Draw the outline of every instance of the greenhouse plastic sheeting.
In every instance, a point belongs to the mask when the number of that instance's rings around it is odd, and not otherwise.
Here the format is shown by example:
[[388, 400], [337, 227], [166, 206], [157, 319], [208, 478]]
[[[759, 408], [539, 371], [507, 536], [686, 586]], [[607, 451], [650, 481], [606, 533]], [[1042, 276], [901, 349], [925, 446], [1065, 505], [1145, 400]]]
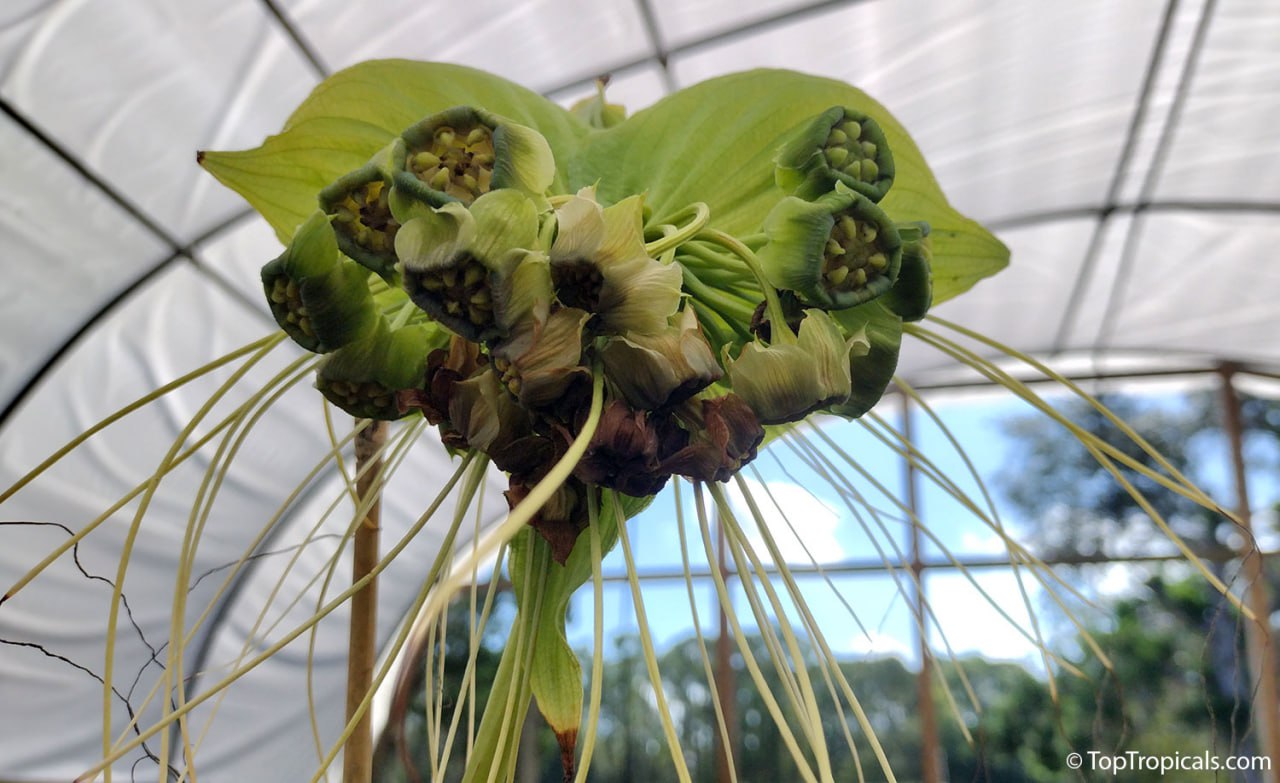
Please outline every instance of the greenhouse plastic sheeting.
[[[257, 267], [280, 251], [271, 231], [195, 165], [194, 150], [249, 148], [274, 131], [323, 74], [373, 56], [445, 60], [486, 68], [567, 103], [590, 92], [592, 76], [612, 72], [611, 97], [635, 109], [698, 80], [755, 66], [786, 67], [848, 80], [876, 96], [909, 127], [956, 207], [988, 225], [1014, 250], [1012, 267], [936, 312], [1041, 357], [1136, 355], [1149, 368], [1190, 369], [1231, 359], [1273, 369], [1280, 364], [1276, 314], [1280, 194], [1280, 7], [1272, 2], [1157, 2], [973, 0], [758, 1], [586, 0], [349, 3], [332, 0], [9, 0], [0, 6], [0, 486], [7, 486], [63, 442], [121, 404], [271, 330], [258, 292]], [[304, 383], [284, 396], [249, 439], [225, 480], [186, 588], [191, 606], [204, 606], [228, 583], [215, 614], [192, 634], [188, 655], [203, 655], [191, 694], [215, 680], [246, 648], [250, 656], [288, 631], [320, 596], [313, 577], [351, 515], [343, 506], [311, 533], [341, 483], [326, 471], [291, 505], [247, 570], [224, 569], [251, 547], [285, 495], [330, 448], [318, 398]], [[67, 780], [99, 756], [104, 619], [136, 499], [0, 611], [0, 639], [32, 642], [0, 649], [0, 779]], [[204, 399], [232, 370], [224, 369], [116, 425], [6, 507], [5, 519], [41, 523], [0, 527], [0, 581], [7, 583], [145, 478]], [[202, 769], [209, 780], [303, 780], [315, 766], [305, 698], [306, 636], [229, 695], [201, 748]], [[124, 584], [130, 614], [120, 625], [113, 681], [139, 705], [162, 674], [178, 547], [206, 464], [178, 466], [153, 500]], [[415, 449], [399, 482], [388, 499], [385, 538], [407, 529], [452, 465], [440, 449]], [[316, 638], [314, 683], [323, 740], [337, 736], [345, 625], [337, 614]], [[384, 640], [406, 608], [437, 545], [431, 526], [389, 570], [381, 596]], [[950, 368], [947, 357], [908, 343], [899, 371], [919, 384]], [[254, 626], [280, 571], [271, 566], [296, 554], [300, 559], [260, 627]], [[250, 374], [266, 377], [301, 354], [280, 348]], [[126, 731], [128, 715], [117, 700], [113, 733]], [[485, 507], [503, 507], [495, 482]], [[160, 714], [154, 698], [142, 722]]]

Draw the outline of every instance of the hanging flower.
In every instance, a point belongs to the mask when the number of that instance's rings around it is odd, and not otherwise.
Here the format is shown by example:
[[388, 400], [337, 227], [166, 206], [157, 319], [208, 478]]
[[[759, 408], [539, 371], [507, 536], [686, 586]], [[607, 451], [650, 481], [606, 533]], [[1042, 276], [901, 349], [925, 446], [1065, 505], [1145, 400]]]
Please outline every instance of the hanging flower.
[[[538, 220], [535, 204], [516, 190], [498, 190], [479, 197], [469, 210], [456, 202], [428, 210], [407, 221], [397, 235], [396, 250], [402, 261], [405, 289], [413, 302], [442, 324], [470, 341], [479, 342], [506, 336], [511, 324], [506, 312], [512, 308], [527, 312], [536, 305], [519, 299], [550, 299], [545, 257], [532, 249], [537, 244]], [[532, 264], [525, 272], [517, 273], [525, 262]]]
[[272, 315], [284, 331], [303, 348], [318, 353], [327, 353], [368, 335], [375, 326], [378, 316], [367, 284], [368, 270], [341, 257], [329, 219], [317, 210], [298, 230], [283, 254], [263, 267], [261, 277]]
[[901, 241], [895, 224], [875, 203], [838, 183], [832, 191], [812, 202], [789, 196], [777, 204], [764, 221], [764, 232], [769, 240], [757, 255], [766, 275], [776, 288], [792, 291], [805, 305], [830, 309], [842, 309], [868, 301], [887, 292], [897, 279], [901, 262]]
[[658, 427], [661, 471], [684, 476], [697, 481], [727, 481], [756, 456], [758, 448], [763, 441], [765, 432], [752, 407], [739, 394], [729, 393], [720, 397], [688, 400]]
[[561, 307], [545, 317], [521, 319], [512, 338], [492, 345], [491, 353], [495, 367], [501, 374], [504, 385], [524, 405], [535, 408], [547, 406], [569, 396], [574, 386], [583, 391], [590, 382], [590, 371], [583, 363], [583, 331], [592, 314], [575, 308]]
[[667, 319], [676, 312], [680, 302], [682, 275], [678, 266], [662, 264], [646, 255], [643, 234], [643, 202], [640, 196], [632, 196], [608, 208], [602, 208], [595, 200], [594, 188], [585, 188], [557, 209], [557, 234], [550, 250], [551, 275], [555, 294], [562, 305], [593, 313], [592, 327], [609, 334], [655, 334], [667, 328]]
[[703, 335], [692, 307], [686, 307], [682, 312], [671, 318], [667, 329], [655, 334], [632, 334], [608, 338], [599, 353], [608, 379], [630, 404], [641, 410], [659, 410], [682, 402], [721, 378], [723, 373], [706, 339]]
[[745, 345], [737, 359], [726, 358], [727, 371], [734, 391], [744, 399], [763, 424], [778, 424], [800, 420], [811, 413], [845, 401], [850, 393], [850, 353], [855, 350], [865, 352], [866, 341], [857, 337], [846, 340], [839, 327], [828, 313], [816, 309], [807, 311], [799, 329], [798, 338], [792, 341], [775, 340], [770, 346], [755, 340]]
[[906, 321], [919, 321], [926, 315], [932, 303], [932, 258], [928, 223], [916, 223], [898, 227], [903, 241], [903, 253], [897, 280], [885, 296], [884, 306]]
[[775, 180], [780, 188], [803, 199], [810, 199], [830, 190], [839, 182], [875, 202], [880, 201], [891, 187], [894, 177], [893, 158], [883, 131], [875, 121], [864, 113], [844, 107], [832, 107], [804, 125], [775, 155]]
[[395, 420], [407, 414], [398, 401], [398, 393], [407, 389], [421, 388], [424, 380], [428, 355], [442, 344], [444, 333], [427, 324], [408, 325], [394, 330], [380, 319], [370, 336], [327, 355], [317, 370], [316, 388], [332, 403], [355, 417], [385, 420]]
[[671, 473], [659, 471], [659, 440], [657, 432], [649, 425], [647, 412], [633, 408], [620, 400], [612, 400], [604, 409], [597, 429], [584, 456], [575, 469], [574, 475], [586, 483], [617, 490], [632, 496], [649, 496], [661, 491]]
[[428, 202], [444, 197], [468, 205], [490, 191], [508, 188], [519, 190], [531, 196], [540, 196], [549, 188], [555, 176], [555, 161], [547, 140], [534, 129], [510, 121], [478, 108], [460, 106], [432, 115], [406, 130], [402, 135], [407, 148], [403, 175], [396, 177], [396, 185], [412, 192], [429, 191], [421, 197]]

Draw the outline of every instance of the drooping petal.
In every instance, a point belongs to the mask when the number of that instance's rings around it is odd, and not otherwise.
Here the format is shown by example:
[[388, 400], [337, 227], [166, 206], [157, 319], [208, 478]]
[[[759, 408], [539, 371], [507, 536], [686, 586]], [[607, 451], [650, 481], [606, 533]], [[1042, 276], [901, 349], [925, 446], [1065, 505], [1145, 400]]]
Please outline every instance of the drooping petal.
[[757, 341], [746, 344], [737, 359], [726, 359], [728, 374], [735, 392], [749, 404], [762, 424], [777, 424], [800, 420], [811, 413], [845, 401], [850, 393], [849, 356], [852, 345], [848, 343], [832, 318], [822, 310], [809, 310], [801, 323], [798, 339], [794, 342], [765, 345]]
[[594, 186], [580, 189], [578, 194], [570, 198], [556, 210], [557, 232], [550, 251], [552, 262], [572, 262], [579, 259], [595, 257], [605, 236], [604, 211], [594, 198]]
[[634, 334], [609, 337], [600, 352], [607, 379], [635, 407], [642, 410], [657, 410], [682, 402], [722, 377], [722, 371], [698, 324], [693, 308], [687, 308], [662, 332], [654, 335]]
[[550, 405], [561, 400], [575, 384], [584, 385], [590, 380], [590, 370], [582, 364], [583, 330], [591, 315], [587, 312], [571, 308], [562, 308], [551, 313], [545, 323], [533, 323], [525, 331], [493, 346], [492, 350], [495, 366], [501, 373], [504, 384], [524, 405], [535, 408]]

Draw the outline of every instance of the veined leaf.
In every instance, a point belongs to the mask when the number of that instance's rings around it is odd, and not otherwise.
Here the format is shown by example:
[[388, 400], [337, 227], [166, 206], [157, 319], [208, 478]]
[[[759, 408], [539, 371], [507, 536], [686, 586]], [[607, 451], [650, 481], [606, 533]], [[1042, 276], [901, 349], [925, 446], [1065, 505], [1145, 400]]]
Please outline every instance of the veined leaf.
[[657, 223], [694, 201], [710, 205], [713, 226], [739, 236], [758, 232], [767, 213], [786, 195], [775, 185], [773, 156], [792, 132], [828, 108], [838, 105], [854, 108], [874, 118], [883, 129], [894, 155], [897, 179], [881, 205], [896, 221], [926, 220], [931, 226], [935, 303], [954, 297], [1008, 264], [1008, 249], [977, 223], [962, 216], [949, 205], [923, 156], [904, 128], [882, 106], [861, 91], [843, 82], [782, 70], [754, 70], [714, 79], [683, 89], [610, 129], [590, 134], [580, 157], [571, 167], [571, 184], [576, 187], [598, 181], [601, 200], [609, 203], [642, 191]]
[[460, 105], [476, 106], [538, 130], [548, 140], [560, 168], [552, 189], [567, 193], [564, 166], [587, 127], [562, 108], [535, 93], [499, 77], [474, 69], [455, 65], [397, 60], [365, 61], [324, 80], [292, 114], [281, 133], [268, 138], [256, 149], [232, 152], [202, 152], [199, 163], [225, 185], [242, 195], [271, 225], [282, 242], [287, 242], [296, 227], [316, 208], [317, 192], [340, 176], [361, 166], [376, 152], [412, 124], [432, 114]]

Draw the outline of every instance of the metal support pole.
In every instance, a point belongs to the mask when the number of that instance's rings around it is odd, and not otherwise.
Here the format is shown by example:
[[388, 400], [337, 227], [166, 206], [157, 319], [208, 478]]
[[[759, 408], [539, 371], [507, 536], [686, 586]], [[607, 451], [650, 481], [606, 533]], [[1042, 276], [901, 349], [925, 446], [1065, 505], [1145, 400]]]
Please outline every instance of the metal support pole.
[[[371, 572], [379, 560], [381, 474], [381, 451], [386, 442], [388, 429], [386, 421], [372, 421], [355, 436], [355, 449], [357, 464], [356, 495], [361, 503], [369, 500], [367, 512], [359, 521], [353, 536], [353, 581], [358, 581]], [[348, 674], [346, 697], [346, 715], [349, 722], [371, 687], [373, 671], [377, 658], [376, 642], [377, 620], [377, 582], [372, 581], [351, 597]], [[344, 750], [343, 783], [369, 783], [372, 776], [373, 745], [371, 713], [366, 711], [347, 741]]]
[[1277, 764], [1280, 760], [1280, 691], [1277, 687], [1276, 661], [1273, 637], [1270, 625], [1271, 605], [1262, 556], [1253, 533], [1247, 477], [1243, 451], [1243, 427], [1240, 401], [1232, 384], [1236, 368], [1231, 363], [1219, 366], [1224, 424], [1230, 447], [1236, 494], [1236, 513], [1246, 541], [1241, 552], [1243, 576], [1247, 585], [1245, 603], [1257, 620], [1245, 623], [1246, 646], [1254, 692], [1252, 712], [1258, 739], [1259, 751], [1272, 760], [1272, 771], [1264, 774], [1264, 779], [1275, 782]]
[[[914, 462], [908, 458], [905, 462], [906, 503], [911, 515], [910, 546], [913, 593], [911, 603], [917, 621], [914, 626], [920, 661], [920, 670], [917, 676], [917, 704], [921, 735], [921, 783], [942, 783], [943, 754], [939, 738], [936, 715], [932, 695], [932, 658], [925, 632], [924, 592], [925, 586], [923, 575], [925, 570], [921, 549], [918, 509], [917, 472]], [[911, 399], [904, 393], [901, 397], [902, 435], [907, 444], [913, 442]]]

